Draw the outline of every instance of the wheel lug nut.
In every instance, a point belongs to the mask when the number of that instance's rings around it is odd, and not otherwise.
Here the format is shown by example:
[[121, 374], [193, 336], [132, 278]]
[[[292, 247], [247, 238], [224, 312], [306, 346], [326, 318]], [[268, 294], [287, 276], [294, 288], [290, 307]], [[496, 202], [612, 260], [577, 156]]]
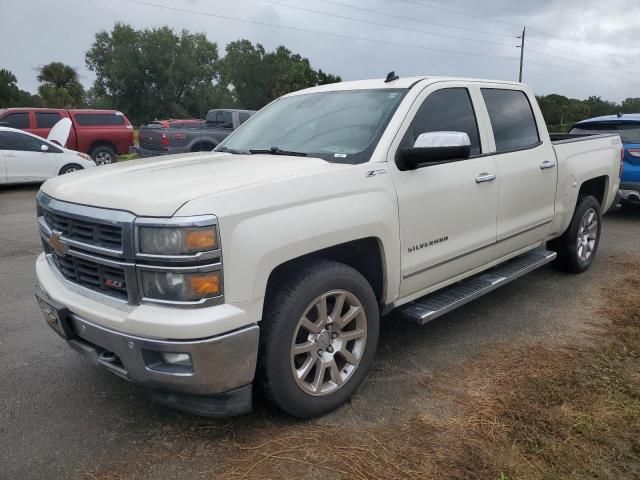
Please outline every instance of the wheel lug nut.
[[338, 334], [334, 332], [333, 332], [331, 336], [333, 338], [331, 339], [336, 339], [338, 336]]
[[319, 354], [317, 355], [321, 355], [323, 354], [323, 350], [321, 349], [319, 349], [317, 353]]
[[327, 352], [332, 353], [333, 353], [334, 350], [333, 347], [329, 346], [328, 348], [327, 346]]

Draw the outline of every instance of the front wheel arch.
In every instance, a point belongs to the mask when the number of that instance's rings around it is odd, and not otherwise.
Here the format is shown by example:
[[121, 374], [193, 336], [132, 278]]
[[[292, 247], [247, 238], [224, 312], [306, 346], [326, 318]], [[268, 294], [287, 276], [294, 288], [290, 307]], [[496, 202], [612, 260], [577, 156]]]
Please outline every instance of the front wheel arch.
[[85, 168], [80, 165], [75, 163], [71, 163], [65, 165], [59, 170], [58, 175], [62, 175], [76, 171], [82, 170]]

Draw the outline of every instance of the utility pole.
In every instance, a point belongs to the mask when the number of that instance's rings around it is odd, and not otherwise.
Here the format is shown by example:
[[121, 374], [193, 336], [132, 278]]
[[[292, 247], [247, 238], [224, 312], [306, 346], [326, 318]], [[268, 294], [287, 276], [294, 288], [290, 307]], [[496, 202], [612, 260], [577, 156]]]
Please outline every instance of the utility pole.
[[520, 58], [519, 83], [523, 81], [523, 73], [524, 55], [525, 45], [526, 27], [524, 27], [523, 30], [521, 38], [521, 45], [518, 47], [521, 49]]

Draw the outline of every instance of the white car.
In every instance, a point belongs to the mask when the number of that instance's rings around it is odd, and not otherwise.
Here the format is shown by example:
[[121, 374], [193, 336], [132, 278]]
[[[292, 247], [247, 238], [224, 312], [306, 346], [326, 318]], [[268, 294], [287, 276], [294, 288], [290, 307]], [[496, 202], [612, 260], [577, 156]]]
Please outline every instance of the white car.
[[69, 119], [63, 119], [52, 128], [47, 139], [16, 129], [5, 127], [0, 127], [0, 184], [26, 183], [43, 181], [52, 177], [96, 166], [95, 162], [86, 154], [67, 149], [60, 145], [65, 145], [70, 131], [71, 123]]

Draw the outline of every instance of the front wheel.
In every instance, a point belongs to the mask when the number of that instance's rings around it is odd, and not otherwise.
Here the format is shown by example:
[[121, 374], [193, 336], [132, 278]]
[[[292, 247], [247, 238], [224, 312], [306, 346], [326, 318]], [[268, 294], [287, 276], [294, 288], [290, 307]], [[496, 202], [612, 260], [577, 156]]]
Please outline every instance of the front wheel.
[[373, 361], [379, 334], [379, 312], [375, 295], [367, 280], [353, 268], [336, 262], [317, 260], [299, 265], [291, 276], [279, 286], [268, 306], [262, 323], [260, 365], [261, 383], [269, 399], [285, 412], [300, 418], [310, 418], [330, 412], [348, 400], [364, 379]]
[[551, 242], [549, 247], [558, 253], [556, 263], [561, 269], [574, 273], [582, 273], [590, 267], [596, 255], [600, 242], [602, 223], [601, 208], [599, 203], [595, 197], [585, 195], [579, 197], [573, 217], [568, 229], [561, 237]]
[[66, 165], [60, 170], [59, 175], [62, 175], [75, 172], [76, 171], [83, 170], [83, 167], [77, 164], [70, 164]]

